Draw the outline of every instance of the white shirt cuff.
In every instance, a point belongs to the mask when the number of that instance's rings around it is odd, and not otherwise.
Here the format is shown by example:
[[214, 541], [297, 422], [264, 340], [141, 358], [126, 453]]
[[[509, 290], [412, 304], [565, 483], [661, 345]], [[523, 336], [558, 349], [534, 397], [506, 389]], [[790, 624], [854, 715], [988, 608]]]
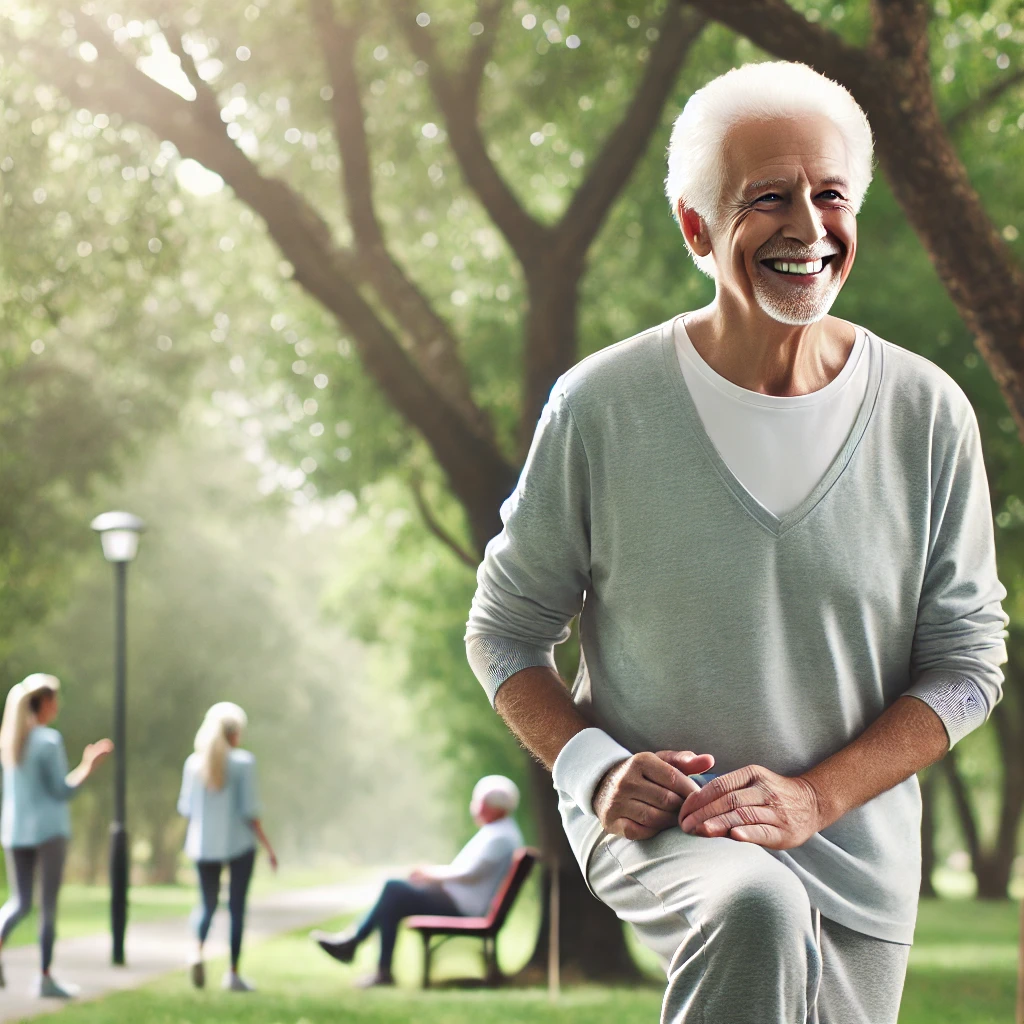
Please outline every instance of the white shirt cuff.
[[552, 769], [553, 786], [566, 795], [586, 814], [593, 815], [592, 800], [598, 785], [611, 768], [632, 756], [631, 752], [602, 730], [597, 728], [587, 728], [568, 741], [559, 754]]

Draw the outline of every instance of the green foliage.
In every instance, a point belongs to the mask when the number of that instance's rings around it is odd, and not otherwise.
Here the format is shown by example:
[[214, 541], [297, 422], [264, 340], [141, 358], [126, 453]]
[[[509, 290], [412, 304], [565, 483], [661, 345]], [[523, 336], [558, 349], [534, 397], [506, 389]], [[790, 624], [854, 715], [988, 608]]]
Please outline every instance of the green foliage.
[[38, 620], [65, 588], [69, 555], [92, 541], [82, 526], [97, 479], [113, 477], [142, 439], [172, 420], [174, 403], [194, 362], [159, 336], [159, 314], [182, 307], [171, 278], [178, 258], [172, 247], [159, 258], [148, 248], [169, 218], [165, 183], [159, 176], [168, 159], [150, 144], [153, 174], [136, 173], [132, 148], [142, 142], [138, 132], [112, 133], [108, 118], [76, 116], [51, 88], [32, 86], [8, 68], [0, 72], [0, 119], [5, 124], [0, 159], [0, 383], [4, 395], [0, 428], [0, 660], [11, 637], [26, 623]]

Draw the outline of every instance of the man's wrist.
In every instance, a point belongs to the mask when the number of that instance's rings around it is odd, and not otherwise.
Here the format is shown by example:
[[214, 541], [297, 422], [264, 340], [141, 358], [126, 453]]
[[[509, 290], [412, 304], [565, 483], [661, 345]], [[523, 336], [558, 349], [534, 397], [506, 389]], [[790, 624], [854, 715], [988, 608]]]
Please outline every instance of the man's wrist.
[[588, 728], [576, 734], [564, 746], [556, 759], [552, 769], [553, 783], [556, 789], [568, 796], [587, 814], [593, 814], [593, 798], [600, 783], [612, 768], [632, 756], [631, 752], [599, 728]]
[[819, 764], [799, 777], [809, 788], [813, 798], [818, 818], [816, 832], [828, 827], [840, 819], [853, 805], [848, 803], [837, 789], [833, 781]]

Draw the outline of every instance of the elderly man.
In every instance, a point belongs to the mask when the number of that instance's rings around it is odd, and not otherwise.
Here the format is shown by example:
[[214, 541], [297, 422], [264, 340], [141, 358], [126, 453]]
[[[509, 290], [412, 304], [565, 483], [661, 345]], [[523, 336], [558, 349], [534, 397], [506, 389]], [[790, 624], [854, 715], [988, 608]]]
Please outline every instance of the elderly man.
[[[710, 1024], [885, 1024], [896, 1021], [915, 918], [920, 877], [918, 773], [984, 720], [1000, 696], [1006, 620], [995, 565], [990, 505], [975, 415], [958, 386], [934, 364], [827, 312], [854, 266], [857, 215], [871, 176], [871, 135], [865, 116], [847, 91], [800, 64], [748, 64], [713, 81], [689, 100], [671, 135], [667, 192], [691, 254], [717, 285], [713, 303], [590, 356], [555, 383], [517, 488], [502, 509], [504, 531], [488, 545], [466, 634], [469, 659], [497, 709], [524, 744], [552, 770], [565, 830], [590, 888], [662, 958], [668, 977], [662, 1021]], [[551, 652], [578, 613], [582, 658], [571, 696], [556, 673]]]
[[398, 926], [402, 919], [410, 915], [485, 916], [501, 883], [509, 871], [515, 851], [524, 845], [523, 837], [513, 816], [519, 802], [519, 790], [513, 781], [501, 775], [490, 775], [479, 780], [473, 790], [469, 811], [479, 829], [449, 865], [422, 866], [413, 870], [407, 881], [392, 879], [385, 884], [375, 904], [355, 929], [337, 935], [314, 930], [312, 937], [329, 955], [342, 962], [351, 963], [360, 944], [376, 930], [380, 932], [380, 950], [377, 972], [357, 984], [363, 987], [394, 984], [391, 967]]

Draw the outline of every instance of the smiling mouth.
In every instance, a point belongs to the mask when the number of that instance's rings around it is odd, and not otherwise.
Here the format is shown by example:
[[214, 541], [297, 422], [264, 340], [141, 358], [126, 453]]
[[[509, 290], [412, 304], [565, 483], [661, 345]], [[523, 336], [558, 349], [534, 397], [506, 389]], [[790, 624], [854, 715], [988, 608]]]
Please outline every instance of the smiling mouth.
[[778, 259], [768, 259], [760, 261], [766, 268], [780, 274], [795, 276], [812, 277], [820, 273], [832, 260], [836, 258], [836, 254], [831, 254], [816, 260], [799, 262], [795, 261]]

